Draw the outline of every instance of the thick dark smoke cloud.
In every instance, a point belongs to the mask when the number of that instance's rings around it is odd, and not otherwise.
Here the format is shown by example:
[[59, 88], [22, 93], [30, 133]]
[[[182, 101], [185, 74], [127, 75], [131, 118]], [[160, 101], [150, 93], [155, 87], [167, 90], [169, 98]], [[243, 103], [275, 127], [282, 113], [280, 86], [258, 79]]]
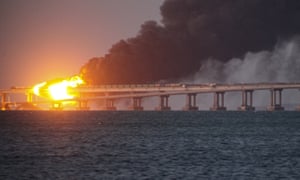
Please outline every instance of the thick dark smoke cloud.
[[166, 0], [161, 7], [162, 25], [152, 21], [145, 22], [141, 27], [140, 31], [136, 37], [120, 41], [112, 46], [107, 55], [89, 60], [82, 68], [81, 72], [86, 80], [92, 84], [139, 83], [143, 83], [156, 82], [162, 80], [166, 80], [170, 81], [185, 77], [197, 72], [207, 59], [216, 59], [222, 63], [226, 63], [232, 58], [241, 58], [248, 52], [257, 52], [263, 50], [271, 50], [277, 42], [291, 38], [300, 33], [300, 0]]

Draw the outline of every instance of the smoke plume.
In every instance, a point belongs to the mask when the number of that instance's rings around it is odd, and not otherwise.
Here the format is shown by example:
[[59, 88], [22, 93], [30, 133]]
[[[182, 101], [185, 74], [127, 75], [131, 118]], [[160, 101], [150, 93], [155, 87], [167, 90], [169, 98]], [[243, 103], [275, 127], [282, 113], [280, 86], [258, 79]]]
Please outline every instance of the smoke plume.
[[[259, 62], [263, 64], [272, 64], [275, 66], [281, 66], [276, 62], [276, 58], [269, 58], [270, 54], [268, 52], [272, 50], [277, 43], [291, 38], [300, 33], [300, 0], [200, 0], [166, 0], [161, 7], [162, 20], [160, 24], [154, 21], [149, 21], [144, 23], [136, 37], [120, 41], [112, 46], [108, 53], [104, 56], [90, 59], [81, 69], [81, 73], [86, 81], [91, 84], [149, 83], [164, 80], [171, 82], [180, 78], [191, 76], [201, 69], [214, 70], [218, 81], [222, 80], [224, 73], [226, 74], [226, 70], [231, 71], [241, 64], [244, 64], [243, 60], [250, 63], [244, 65], [242, 71], [246, 70], [250, 66], [254, 66], [258, 67], [253, 71], [260, 71], [262, 66], [252, 58], [259, 51], [262, 58]], [[264, 72], [257, 72], [264, 78]], [[238, 82], [240, 79], [228, 78]], [[214, 64], [212, 69], [209, 63]], [[286, 66], [292, 66], [292, 64], [286, 64]], [[272, 73], [276, 75], [277, 71]], [[210, 63], [210, 59], [214, 59]]]
[[[178, 79], [178, 82], [189, 84], [196, 84], [216, 82], [219, 83], [242, 83], [271, 82], [299, 82], [300, 72], [300, 37], [296, 37], [291, 40], [283, 41], [276, 44], [272, 50], [266, 52], [266, 50], [254, 53], [250, 52], [245, 54], [243, 58], [234, 58], [225, 63], [214, 59], [209, 59], [203, 62], [203, 64], [196, 73], [188, 77]], [[283, 92], [283, 105], [286, 110], [294, 110], [299, 104], [300, 95], [298, 89], [294, 89], [290, 90], [286, 89]], [[270, 92], [266, 90], [255, 90], [254, 95], [253, 104], [257, 110], [265, 110], [270, 104]], [[241, 92], [225, 92], [225, 105], [228, 110], [236, 110], [241, 104]], [[213, 93], [201, 93], [197, 95], [197, 104], [200, 110], [208, 110], [213, 104]], [[169, 103], [173, 110], [183, 110], [186, 95], [175, 95], [169, 97]], [[152, 110], [159, 104], [159, 97], [152, 97], [150, 98], [143, 98], [143, 107], [147, 110]], [[126, 110], [131, 103], [130, 100], [125, 100], [117, 102], [118, 109]]]
[[[272, 50], [266, 52], [266, 50], [254, 53], [246, 53], [243, 58], [234, 58], [225, 63], [221, 63], [220, 61], [211, 59], [205, 61], [199, 71], [192, 75], [192, 76], [180, 79], [180, 82], [188, 83], [206, 83], [210, 82], [225, 83], [245, 83], [268, 82], [299, 82], [300, 72], [300, 37], [296, 37], [291, 40], [278, 42]], [[294, 110], [299, 103], [300, 98], [298, 89], [290, 90], [283, 90], [283, 104], [287, 110]], [[270, 97], [269, 91], [264, 90], [262, 91], [254, 91], [254, 105], [256, 109], [263, 110], [269, 105]], [[229, 92], [225, 94], [226, 104], [227, 108], [235, 111], [241, 103], [241, 92]], [[199, 94], [197, 103], [201, 109], [207, 110], [212, 105], [213, 99], [213, 94]], [[178, 97], [176, 102], [183, 102], [186, 97]], [[178, 104], [177, 110], [181, 108], [182, 103], [175, 103], [174, 105]]]
[[274, 48], [270, 51], [266, 51], [266, 50], [254, 53], [250, 52], [246, 53], [243, 58], [234, 58], [225, 63], [221, 63], [221, 62], [217, 60], [211, 59], [206, 60], [201, 67], [198, 72], [189, 77], [181, 79], [180, 81], [188, 83], [205, 83], [209, 82], [226, 83], [242, 83], [271, 82], [299, 82], [300, 72], [300, 37], [296, 37], [291, 40], [281, 42], [276, 44]]

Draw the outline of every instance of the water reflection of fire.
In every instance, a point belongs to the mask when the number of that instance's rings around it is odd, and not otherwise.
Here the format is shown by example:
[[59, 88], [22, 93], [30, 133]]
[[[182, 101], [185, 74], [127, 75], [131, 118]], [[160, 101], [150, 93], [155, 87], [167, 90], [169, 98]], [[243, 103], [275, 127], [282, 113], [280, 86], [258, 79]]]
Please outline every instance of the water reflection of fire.
[[84, 80], [79, 76], [74, 76], [69, 78], [63, 79], [57, 79], [40, 83], [34, 86], [33, 89], [34, 94], [38, 96], [48, 98], [52, 100], [58, 101], [60, 100], [73, 99], [73, 98], [78, 96], [79, 94], [71, 90], [74, 88], [79, 86], [80, 85], [84, 84]]

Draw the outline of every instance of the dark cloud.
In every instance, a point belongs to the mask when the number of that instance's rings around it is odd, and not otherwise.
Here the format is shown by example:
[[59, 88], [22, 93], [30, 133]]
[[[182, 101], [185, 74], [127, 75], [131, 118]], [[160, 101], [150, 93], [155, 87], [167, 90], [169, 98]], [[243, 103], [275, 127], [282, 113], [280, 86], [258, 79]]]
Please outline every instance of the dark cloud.
[[152, 21], [145, 22], [136, 37], [120, 41], [112, 46], [108, 53], [104, 57], [94, 58], [90, 60], [82, 67], [81, 71], [85, 79], [89, 82], [93, 84], [130, 83], [144, 83], [155, 82], [161, 80], [172, 80], [187, 76], [198, 71], [201, 66], [206, 59], [212, 58], [224, 63], [235, 57], [241, 57], [247, 52], [255, 52], [272, 49], [277, 42], [283, 39], [291, 38], [300, 33], [300, 1], [298, 0], [180, 0], [166, 0], [161, 7], [162, 25]]

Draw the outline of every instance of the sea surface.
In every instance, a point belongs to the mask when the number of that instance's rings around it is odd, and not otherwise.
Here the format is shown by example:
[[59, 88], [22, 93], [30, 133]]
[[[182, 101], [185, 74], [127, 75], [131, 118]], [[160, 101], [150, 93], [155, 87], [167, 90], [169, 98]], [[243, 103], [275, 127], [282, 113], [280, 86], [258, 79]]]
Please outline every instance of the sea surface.
[[149, 111], [143, 112], [106, 112], [88, 111], [84, 112], [26, 111], [2, 111], [0, 115], [0, 179], [300, 179], [300, 112], [207, 112], [203, 111], [195, 112], [182, 112], [178, 111], [164, 112]]

